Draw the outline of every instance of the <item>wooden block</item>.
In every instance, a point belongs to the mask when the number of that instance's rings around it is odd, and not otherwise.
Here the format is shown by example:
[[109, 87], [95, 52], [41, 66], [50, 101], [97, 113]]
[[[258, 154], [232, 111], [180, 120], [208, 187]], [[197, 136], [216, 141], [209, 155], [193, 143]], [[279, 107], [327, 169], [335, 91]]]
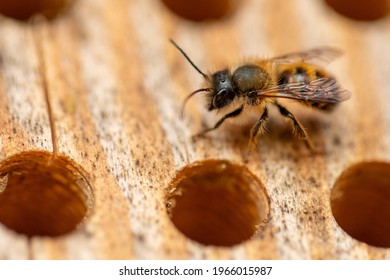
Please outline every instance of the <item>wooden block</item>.
[[[77, 190], [81, 203], [86, 203], [86, 216], [76, 228], [60, 236], [41, 236], [18, 233], [0, 223], [0, 259], [362, 259], [390, 259], [390, 249], [371, 246], [352, 237], [339, 226], [332, 215], [330, 198], [332, 188], [339, 175], [352, 164], [370, 160], [385, 162], [390, 161], [390, 115], [388, 111], [390, 86], [388, 79], [390, 53], [389, 18], [364, 22], [354, 21], [334, 12], [324, 1], [261, 1], [249, 0], [236, 3], [230, 17], [208, 22], [193, 22], [177, 16], [160, 1], [96, 0], [75, 1], [67, 12], [49, 22], [37, 24], [22, 22], [4, 16], [0, 17], [0, 168], [3, 176], [0, 182], [0, 198], [11, 179], [4, 162], [26, 152], [40, 151], [51, 169], [52, 136], [45, 95], [45, 84], [49, 95], [57, 137], [58, 157], [70, 169], [79, 174], [73, 185], [76, 189], [81, 180], [86, 180], [91, 191]], [[274, 109], [270, 113], [269, 132], [259, 138], [257, 148], [245, 164], [244, 159], [252, 121], [242, 125], [227, 124], [204, 138], [193, 141], [191, 135], [214, 124], [218, 117], [206, 110], [201, 96], [194, 97], [187, 105], [184, 119], [179, 117], [183, 99], [191, 92], [203, 86], [202, 78], [169, 42], [172, 37], [187, 53], [202, 71], [214, 71], [237, 63], [245, 56], [269, 57], [320, 46], [333, 46], [342, 50], [344, 55], [326, 67], [353, 96], [329, 114], [291, 104], [289, 108], [308, 130], [314, 145], [328, 152], [321, 155], [310, 155], [302, 142], [292, 136], [290, 125]], [[206, 246], [187, 237], [176, 228], [167, 213], [166, 199], [170, 186], [178, 171], [192, 162], [219, 159], [244, 166], [264, 184], [269, 200], [269, 216], [261, 231], [252, 238], [233, 246]], [[24, 198], [32, 205], [37, 198], [35, 194]], [[59, 185], [67, 180], [55, 177]]]

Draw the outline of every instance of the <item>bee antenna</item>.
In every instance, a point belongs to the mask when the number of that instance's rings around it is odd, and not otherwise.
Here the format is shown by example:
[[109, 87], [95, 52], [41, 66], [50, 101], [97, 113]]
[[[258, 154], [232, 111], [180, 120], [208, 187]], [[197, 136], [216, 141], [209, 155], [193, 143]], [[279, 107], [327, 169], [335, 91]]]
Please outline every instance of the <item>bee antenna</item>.
[[184, 51], [184, 50], [177, 45], [172, 39], [169, 39], [172, 44], [179, 50], [191, 65], [206, 79], [207, 79], [207, 75], [205, 74], [195, 65]]
[[203, 89], [199, 89], [191, 93], [187, 96], [183, 102], [180, 116], [182, 119], [184, 115], [184, 112], [185, 106], [187, 102], [191, 97], [200, 92], [207, 91], [211, 91], [211, 89], [209, 88], [201, 88]]

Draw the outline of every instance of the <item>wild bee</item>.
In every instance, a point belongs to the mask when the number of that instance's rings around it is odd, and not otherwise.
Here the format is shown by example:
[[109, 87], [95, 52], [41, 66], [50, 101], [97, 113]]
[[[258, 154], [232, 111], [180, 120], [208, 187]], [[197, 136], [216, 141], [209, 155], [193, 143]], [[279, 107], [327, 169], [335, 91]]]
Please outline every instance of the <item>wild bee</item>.
[[259, 118], [252, 128], [250, 133], [249, 148], [253, 147], [257, 136], [265, 131], [267, 121], [269, 116], [268, 109], [270, 104], [276, 106], [280, 113], [291, 121], [295, 135], [302, 139], [310, 150], [315, 151], [305, 129], [292, 113], [278, 102], [278, 99], [288, 99], [295, 100], [307, 106], [326, 111], [331, 111], [337, 104], [350, 98], [351, 94], [340, 86], [336, 80], [325, 70], [314, 63], [321, 61], [329, 62], [339, 56], [342, 52], [330, 47], [322, 47], [300, 52], [291, 53], [269, 59], [245, 59], [242, 64], [237, 67], [223, 69], [212, 73], [206, 74], [199, 69], [188, 56], [174, 41], [170, 40], [173, 45], [179, 50], [186, 59], [205, 79], [207, 86], [190, 93], [182, 104], [182, 115], [187, 101], [197, 93], [206, 92], [207, 106], [209, 111], [215, 110], [227, 112], [213, 126], [202, 131], [194, 136], [201, 136], [220, 127], [225, 120], [237, 117], [250, 108], [258, 108]]

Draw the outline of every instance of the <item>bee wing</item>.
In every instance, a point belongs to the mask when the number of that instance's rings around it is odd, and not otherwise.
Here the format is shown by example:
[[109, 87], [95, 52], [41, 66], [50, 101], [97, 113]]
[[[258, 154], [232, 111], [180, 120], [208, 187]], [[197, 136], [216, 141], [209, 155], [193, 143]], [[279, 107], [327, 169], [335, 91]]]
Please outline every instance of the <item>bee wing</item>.
[[287, 64], [297, 62], [318, 63], [325, 63], [330, 62], [338, 57], [343, 53], [341, 51], [335, 48], [325, 46], [325, 47], [316, 48], [305, 51], [291, 53], [275, 57], [270, 60], [280, 64]]
[[333, 104], [341, 102], [346, 100], [350, 98], [351, 94], [350, 92], [340, 87], [336, 80], [332, 78], [320, 78], [313, 81], [309, 83], [291, 83], [279, 85], [265, 90], [261, 90], [257, 92], [259, 98], [265, 97], [293, 99], [297, 100], [327, 103]]

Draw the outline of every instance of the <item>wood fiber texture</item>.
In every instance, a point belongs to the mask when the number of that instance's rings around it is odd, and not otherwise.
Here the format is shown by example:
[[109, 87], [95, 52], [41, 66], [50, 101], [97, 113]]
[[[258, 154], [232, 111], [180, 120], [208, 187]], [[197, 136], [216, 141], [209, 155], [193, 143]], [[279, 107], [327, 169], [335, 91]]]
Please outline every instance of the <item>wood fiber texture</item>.
[[[337, 14], [322, 1], [301, 0], [289, 1], [240, 1], [233, 13], [227, 18], [206, 22], [193, 22], [177, 16], [159, 1], [145, 0], [78, 0], [66, 13], [51, 21], [34, 28], [31, 24], [0, 16], [0, 161], [25, 151], [40, 150], [51, 152], [52, 148], [50, 127], [40, 71], [40, 60], [33, 36], [38, 36], [42, 50], [46, 77], [58, 140], [58, 154], [69, 158], [84, 170], [91, 186], [94, 200], [91, 212], [76, 230], [58, 237], [25, 237], [0, 224], [0, 259], [321, 259], [390, 259], [390, 249], [370, 246], [351, 237], [340, 228], [333, 217], [330, 205], [330, 194], [334, 183], [341, 172], [354, 163], [366, 160], [390, 161], [390, 93], [389, 72], [390, 18], [365, 22], [354, 21]], [[195, 161], [210, 159], [221, 159], [242, 165], [252, 123], [242, 125], [227, 124], [202, 139], [192, 140], [192, 135], [215, 123], [218, 117], [205, 109], [202, 97], [196, 96], [187, 104], [184, 118], [180, 119], [181, 102], [190, 92], [203, 86], [202, 78], [169, 42], [172, 37], [204, 72], [238, 64], [241, 58], [249, 56], [269, 57], [320, 46], [333, 46], [342, 50], [344, 55], [325, 67], [353, 94], [351, 99], [341, 104], [334, 112], [327, 114], [297, 105], [285, 103], [307, 129], [315, 146], [327, 151], [321, 155], [311, 155], [302, 142], [293, 137], [289, 123], [274, 109], [270, 113], [269, 132], [259, 138], [256, 150], [250, 157], [246, 167], [263, 182], [270, 199], [270, 216], [263, 232], [254, 238], [232, 247], [205, 246], [189, 239], [176, 229], [167, 215], [165, 201], [166, 191], [178, 170]]]

